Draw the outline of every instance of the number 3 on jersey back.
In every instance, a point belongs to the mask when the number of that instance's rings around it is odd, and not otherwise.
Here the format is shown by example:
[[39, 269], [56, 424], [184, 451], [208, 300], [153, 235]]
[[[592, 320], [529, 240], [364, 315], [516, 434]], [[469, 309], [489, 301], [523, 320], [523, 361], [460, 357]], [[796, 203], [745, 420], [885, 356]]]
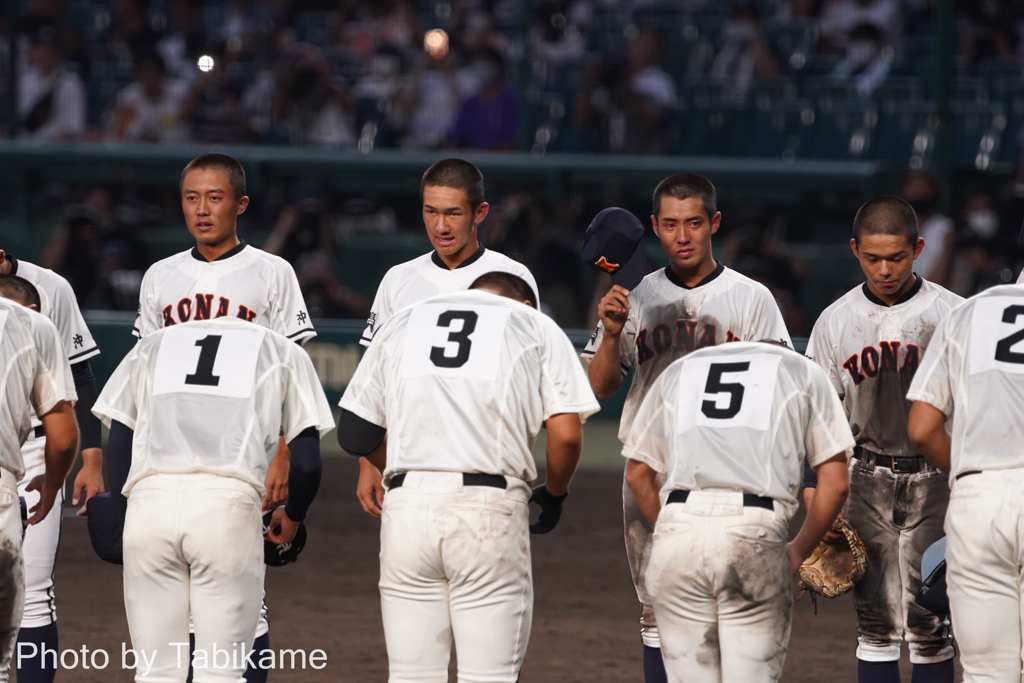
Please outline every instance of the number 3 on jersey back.
[[451, 308], [451, 304], [427, 304], [413, 309], [406, 327], [401, 370], [402, 379], [426, 376], [439, 376], [493, 380], [496, 375], [499, 356], [504, 344], [505, 331], [511, 311], [507, 308], [477, 305], [470, 307]]
[[[718, 357], [710, 356], [686, 359], [680, 376], [677, 424], [677, 433], [682, 434], [695, 427], [726, 428], [743, 427], [766, 431], [769, 426], [780, 357], [773, 355], [757, 355], [745, 356], [724, 354]], [[693, 391], [698, 386], [704, 391]]]
[[1024, 301], [1019, 297], [992, 296], [978, 298], [972, 316], [970, 363], [970, 374], [991, 370], [1024, 375]]
[[176, 393], [192, 393], [247, 399], [252, 393], [257, 363], [265, 332], [260, 329], [233, 330], [204, 327], [176, 327], [166, 329], [161, 340], [154, 372], [153, 395]]

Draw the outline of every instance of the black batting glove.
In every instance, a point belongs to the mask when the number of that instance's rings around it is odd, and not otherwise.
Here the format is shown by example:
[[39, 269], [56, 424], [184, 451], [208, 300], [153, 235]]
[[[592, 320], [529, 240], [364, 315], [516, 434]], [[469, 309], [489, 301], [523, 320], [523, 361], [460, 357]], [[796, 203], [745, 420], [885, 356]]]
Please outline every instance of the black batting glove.
[[553, 495], [547, 490], [546, 485], [540, 485], [533, 489], [530, 502], [538, 504], [542, 510], [537, 522], [530, 525], [530, 534], [546, 534], [553, 530], [558, 523], [562, 512], [563, 503], [568, 496], [568, 492], [560, 496]]

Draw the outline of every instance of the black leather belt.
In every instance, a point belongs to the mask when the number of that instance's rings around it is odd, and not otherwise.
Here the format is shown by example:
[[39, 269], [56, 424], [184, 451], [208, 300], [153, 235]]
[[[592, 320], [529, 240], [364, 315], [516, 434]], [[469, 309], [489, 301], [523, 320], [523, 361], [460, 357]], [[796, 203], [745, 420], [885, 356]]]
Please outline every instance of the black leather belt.
[[854, 450], [854, 457], [870, 465], [885, 467], [898, 474], [911, 474], [920, 472], [925, 468], [926, 460], [921, 456], [890, 456], [876, 453], [858, 446]]
[[[507, 489], [507, 481], [505, 477], [501, 475], [496, 475], [476, 473], [462, 473], [463, 486], [482, 486], [503, 489]], [[389, 482], [389, 489], [395, 489], [403, 486], [407, 473], [403, 473], [392, 476]]]
[[982, 473], [982, 470], [970, 470], [959, 473], [955, 478], [955, 482], [965, 477], [973, 475]]
[[41, 438], [45, 436], [44, 426], [40, 425], [34, 428], [34, 438], [37, 439]]
[[[743, 506], [758, 507], [770, 510], [774, 510], [774, 500], [769, 497], [746, 493], [743, 493]], [[668, 503], [685, 503], [691, 491], [687, 490], [679, 489], [671, 492], [668, 497]]]

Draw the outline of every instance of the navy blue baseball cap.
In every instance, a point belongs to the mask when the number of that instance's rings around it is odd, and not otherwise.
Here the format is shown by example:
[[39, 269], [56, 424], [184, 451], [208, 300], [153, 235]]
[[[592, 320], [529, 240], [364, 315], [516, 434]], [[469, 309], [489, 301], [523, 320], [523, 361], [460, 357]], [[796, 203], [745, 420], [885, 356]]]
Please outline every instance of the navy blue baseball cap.
[[644, 243], [645, 228], [632, 213], [622, 208], [612, 207], [603, 210], [596, 215], [586, 231], [581, 256], [582, 261], [609, 273], [613, 284], [631, 290], [642, 281], [647, 273], [647, 258]]

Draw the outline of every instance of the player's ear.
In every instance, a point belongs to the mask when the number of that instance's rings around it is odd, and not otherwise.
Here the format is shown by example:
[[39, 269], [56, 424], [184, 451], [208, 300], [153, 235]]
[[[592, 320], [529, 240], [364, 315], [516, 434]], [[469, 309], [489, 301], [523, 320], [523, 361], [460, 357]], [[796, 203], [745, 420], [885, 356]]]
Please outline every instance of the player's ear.
[[658, 220], [656, 215], [651, 215], [652, 228], [656, 236], [661, 237], [658, 233], [659, 228], [658, 224]]
[[489, 204], [486, 202], [482, 202], [477, 208], [475, 212], [474, 219], [474, 225], [478, 225], [485, 219], [488, 214], [489, 210]]
[[914, 245], [913, 258], [916, 260], [922, 252], [925, 242], [922, 237], [918, 237]]
[[720, 226], [721, 218], [721, 212], [716, 212], [711, 221], [711, 229], [710, 231], [712, 235], [716, 233]]
[[[856, 238], [851, 238], [850, 245], [852, 252], [855, 257], [859, 259], [859, 251], [857, 242]], [[916, 253], [915, 256], [916, 259]]]
[[244, 196], [239, 199], [238, 203], [236, 215], [241, 215], [245, 210], [248, 205], [249, 201], [249, 196]]

